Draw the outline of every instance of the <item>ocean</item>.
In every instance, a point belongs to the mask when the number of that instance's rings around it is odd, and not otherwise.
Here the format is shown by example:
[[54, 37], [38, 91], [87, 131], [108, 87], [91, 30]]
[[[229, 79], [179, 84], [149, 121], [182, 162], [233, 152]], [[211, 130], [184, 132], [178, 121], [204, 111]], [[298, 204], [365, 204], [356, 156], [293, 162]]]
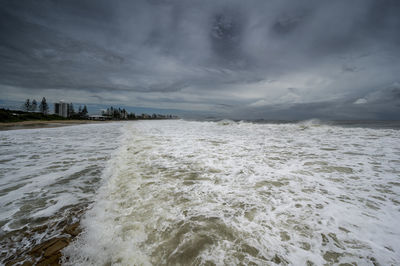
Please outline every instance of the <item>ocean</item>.
[[1, 259], [3, 264], [17, 256], [25, 256], [31, 247], [49, 239], [65, 234], [62, 224], [79, 222], [83, 232], [62, 250], [64, 265], [344, 265], [400, 265], [400, 128], [398, 122], [323, 122], [316, 120], [289, 123], [213, 121], [154, 120], [69, 126], [64, 127], [0, 131], [0, 235]]

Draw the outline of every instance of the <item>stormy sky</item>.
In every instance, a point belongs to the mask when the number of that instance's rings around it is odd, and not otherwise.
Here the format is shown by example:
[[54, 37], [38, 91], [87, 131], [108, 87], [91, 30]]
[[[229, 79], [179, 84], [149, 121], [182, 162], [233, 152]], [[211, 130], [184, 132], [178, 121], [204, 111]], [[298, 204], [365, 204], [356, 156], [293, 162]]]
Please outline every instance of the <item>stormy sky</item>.
[[175, 109], [200, 116], [214, 115], [229, 118], [301, 119], [314, 118], [339, 119], [400, 119], [400, 1], [396, 0], [303, 0], [299, 1], [281, 0], [140, 0], [125, 1], [93, 0], [27, 0], [0, 0], [0, 100], [22, 100], [28, 98], [45, 96], [50, 101], [62, 100], [73, 102], [168, 109]]

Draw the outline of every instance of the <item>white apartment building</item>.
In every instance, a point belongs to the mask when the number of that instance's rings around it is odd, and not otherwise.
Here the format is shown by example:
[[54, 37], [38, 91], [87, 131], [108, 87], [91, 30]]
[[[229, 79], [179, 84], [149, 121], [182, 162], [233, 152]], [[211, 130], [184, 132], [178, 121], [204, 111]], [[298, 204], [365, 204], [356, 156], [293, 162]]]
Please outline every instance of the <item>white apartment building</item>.
[[69, 104], [62, 101], [58, 101], [60, 102], [54, 104], [54, 108], [55, 114], [56, 114], [63, 117], [69, 117], [70, 110], [69, 109]]

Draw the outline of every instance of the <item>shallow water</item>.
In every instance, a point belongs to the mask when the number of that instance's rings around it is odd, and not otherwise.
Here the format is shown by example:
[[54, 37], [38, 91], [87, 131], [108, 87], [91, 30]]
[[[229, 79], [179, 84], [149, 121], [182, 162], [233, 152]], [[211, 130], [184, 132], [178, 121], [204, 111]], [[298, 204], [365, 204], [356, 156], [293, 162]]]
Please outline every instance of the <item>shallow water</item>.
[[[1, 262], [20, 252], [59, 234], [61, 229], [57, 224], [67, 219], [74, 218], [68, 216], [92, 202], [97, 189], [102, 184], [102, 173], [113, 151], [118, 148], [121, 124], [117, 123], [112, 124], [82, 125], [53, 128], [30, 129], [6, 131], [0, 131], [0, 228]], [[45, 226], [46, 230], [37, 230]]]
[[62, 252], [70, 258], [66, 265], [106, 265], [110, 264], [133, 265], [179, 265], [274, 264], [315, 265], [344, 263], [396, 265], [400, 264], [400, 231], [398, 224], [400, 217], [400, 130], [322, 125], [315, 122], [279, 124], [256, 124], [241, 122], [136, 121], [123, 127], [121, 145], [108, 162], [108, 167], [102, 172], [103, 184], [94, 198], [94, 202], [81, 223], [85, 232]]

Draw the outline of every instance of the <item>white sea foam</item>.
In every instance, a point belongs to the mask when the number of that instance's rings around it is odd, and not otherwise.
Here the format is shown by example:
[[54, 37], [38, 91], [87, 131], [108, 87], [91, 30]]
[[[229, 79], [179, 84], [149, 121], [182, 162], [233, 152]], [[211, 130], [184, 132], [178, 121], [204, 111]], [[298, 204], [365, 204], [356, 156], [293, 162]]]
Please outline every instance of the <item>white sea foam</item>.
[[[3, 235], [9, 232], [22, 229], [27, 233], [28, 229], [57, 222], [53, 216], [57, 212], [61, 210], [68, 210], [69, 206], [73, 206], [77, 204], [85, 204], [93, 199], [94, 194], [101, 183], [102, 170], [105, 166], [111, 154], [119, 145], [120, 128], [122, 124], [116, 123], [100, 124], [80, 125], [64, 127], [0, 131], [0, 233], [1, 245], [3, 259], [10, 255], [11, 250], [6, 245], [8, 239], [3, 239]], [[30, 238], [26, 238], [20, 243], [12, 243], [18, 247], [29, 246], [43, 238], [42, 234], [32, 234]]]
[[68, 265], [93, 265], [118, 264], [122, 265], [199, 264], [213, 263], [217, 265], [244, 264], [270, 264], [277, 263], [301, 265], [314, 264], [356, 263], [360, 265], [371, 265], [376, 262], [386, 265], [400, 265], [400, 231], [398, 224], [400, 217], [400, 131], [387, 129], [348, 128], [328, 125], [311, 126], [302, 124], [268, 124], [171, 121], [140, 121], [125, 127], [123, 144], [112, 158], [104, 175], [107, 181], [101, 188], [91, 209], [82, 221], [84, 231], [77, 241], [62, 251], [71, 260], [64, 262]]

